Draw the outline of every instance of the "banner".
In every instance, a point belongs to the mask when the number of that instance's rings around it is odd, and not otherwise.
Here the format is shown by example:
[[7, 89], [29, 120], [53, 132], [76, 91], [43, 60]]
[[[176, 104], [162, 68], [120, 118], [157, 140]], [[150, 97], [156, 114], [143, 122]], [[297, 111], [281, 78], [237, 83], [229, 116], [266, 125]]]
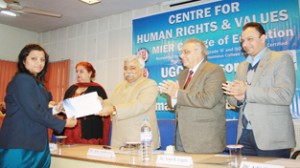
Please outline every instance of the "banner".
[[[133, 20], [133, 52], [142, 57], [146, 60], [146, 66], [145, 75], [159, 83], [166, 79], [176, 81], [178, 73], [182, 71], [184, 67], [182, 66], [180, 58], [180, 51], [183, 43], [186, 39], [193, 38], [197, 38], [204, 41], [209, 50], [208, 61], [220, 65], [224, 70], [227, 80], [232, 81], [234, 78], [236, 69], [239, 63], [246, 59], [242, 54], [240, 44], [240, 36], [243, 25], [249, 22], [258, 22], [262, 24], [266, 31], [267, 37], [267, 47], [273, 50], [280, 51], [289, 52], [293, 59], [297, 80], [295, 97], [291, 107], [292, 114], [294, 118], [300, 118], [299, 100], [300, 92], [300, 74], [298, 64], [300, 58], [299, 27], [300, 20], [299, 15], [299, 0], [268, 0], [262, 1], [256, 0], [250, 1], [225, 0], [196, 6], [145, 17]], [[157, 102], [157, 115], [159, 119], [174, 119], [174, 113], [168, 110], [165, 95], [159, 95]], [[239, 114], [235, 111], [228, 109], [226, 115], [226, 119], [236, 119]]]

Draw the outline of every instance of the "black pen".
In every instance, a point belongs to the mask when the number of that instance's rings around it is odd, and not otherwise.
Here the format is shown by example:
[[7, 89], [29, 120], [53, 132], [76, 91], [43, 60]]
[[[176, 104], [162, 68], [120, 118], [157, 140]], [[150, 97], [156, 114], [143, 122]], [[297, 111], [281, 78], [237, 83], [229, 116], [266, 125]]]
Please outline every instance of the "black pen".
[[103, 148], [106, 149], [110, 150], [112, 148], [109, 146], [104, 145]]

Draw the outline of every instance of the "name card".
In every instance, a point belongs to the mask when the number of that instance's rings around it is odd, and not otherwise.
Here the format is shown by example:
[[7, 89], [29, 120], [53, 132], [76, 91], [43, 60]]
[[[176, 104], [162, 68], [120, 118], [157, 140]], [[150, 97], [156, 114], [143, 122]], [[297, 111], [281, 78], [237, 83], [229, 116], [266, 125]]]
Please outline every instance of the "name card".
[[175, 165], [185, 166], [189, 166], [193, 165], [193, 162], [192, 157], [183, 156], [179, 156], [163, 155], [158, 155], [157, 157], [156, 164], [160, 164]]
[[106, 158], [114, 158], [116, 157], [114, 151], [110, 150], [104, 150], [92, 148], [89, 148], [87, 154], [89, 156], [103, 157]]
[[51, 152], [54, 151], [58, 149], [57, 144], [53, 143], [49, 143], [49, 148]]
[[269, 164], [261, 163], [246, 161], [242, 161], [240, 167], [241, 168], [284, 168], [284, 166], [278, 165]]

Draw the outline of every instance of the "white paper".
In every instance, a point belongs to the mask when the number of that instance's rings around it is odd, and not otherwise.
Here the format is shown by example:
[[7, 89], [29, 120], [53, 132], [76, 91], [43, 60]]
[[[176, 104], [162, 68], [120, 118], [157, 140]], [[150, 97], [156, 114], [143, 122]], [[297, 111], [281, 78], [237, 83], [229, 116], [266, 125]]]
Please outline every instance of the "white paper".
[[63, 104], [67, 118], [71, 118], [71, 117], [75, 116], [75, 118], [78, 118], [90, 115], [95, 115], [93, 114], [98, 113], [102, 110], [102, 106], [98, 98], [98, 96], [97, 92], [92, 92], [86, 94], [71, 98], [70, 98], [63, 100]]
[[271, 164], [261, 163], [246, 161], [242, 161], [240, 167], [241, 168], [285, 168], [284, 166]]
[[156, 164], [172, 165], [185, 166], [192, 166], [193, 164], [193, 162], [192, 157], [188, 156], [181, 156], [165, 155], [158, 155], [157, 157]]
[[92, 148], [89, 148], [87, 154], [89, 156], [94, 156], [108, 158], [115, 158], [116, 156], [114, 152], [115, 151], [109, 150], [104, 150]]
[[50, 152], [56, 151], [58, 149], [57, 144], [53, 143], [49, 143], [49, 146]]
[[297, 160], [292, 159], [288, 159], [278, 158], [280, 159], [276, 159], [265, 162], [266, 163], [270, 164], [281, 165], [285, 167], [292, 168], [299, 168], [300, 166], [299, 167], [300, 163], [300, 160], [296, 159]]

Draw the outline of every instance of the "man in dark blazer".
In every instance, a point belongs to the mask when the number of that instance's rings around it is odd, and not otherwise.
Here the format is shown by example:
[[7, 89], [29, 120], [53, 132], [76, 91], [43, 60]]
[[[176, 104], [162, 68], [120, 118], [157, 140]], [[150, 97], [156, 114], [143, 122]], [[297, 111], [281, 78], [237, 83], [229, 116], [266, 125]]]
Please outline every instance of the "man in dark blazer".
[[[160, 92], [165, 93], [171, 97], [171, 104], [175, 105], [176, 122], [175, 147], [177, 151], [192, 153], [218, 153], [223, 151], [225, 147], [226, 141], [225, 97], [220, 87], [225, 80], [225, 76], [221, 67], [207, 61], [208, 52], [204, 43], [197, 39], [187, 39], [183, 45], [181, 55], [182, 63], [187, 68], [178, 75], [178, 82], [168, 80], [161, 83]], [[188, 75], [193, 71], [192, 75]]]
[[238, 67], [234, 81], [223, 84], [223, 88], [228, 95], [228, 99], [231, 104], [240, 107], [238, 131], [238, 142], [244, 146], [242, 150], [242, 155], [277, 157], [282, 157], [289, 158], [291, 148], [295, 147], [295, 137], [292, 118], [290, 112], [290, 105], [293, 99], [295, 88], [295, 72], [293, 62], [291, 56], [284, 53], [272, 51], [266, 47], [266, 34], [264, 29], [261, 24], [254, 22], [249, 22], [243, 28], [241, 39], [241, 45], [244, 52], [247, 56], [246, 61], [242, 62]]

